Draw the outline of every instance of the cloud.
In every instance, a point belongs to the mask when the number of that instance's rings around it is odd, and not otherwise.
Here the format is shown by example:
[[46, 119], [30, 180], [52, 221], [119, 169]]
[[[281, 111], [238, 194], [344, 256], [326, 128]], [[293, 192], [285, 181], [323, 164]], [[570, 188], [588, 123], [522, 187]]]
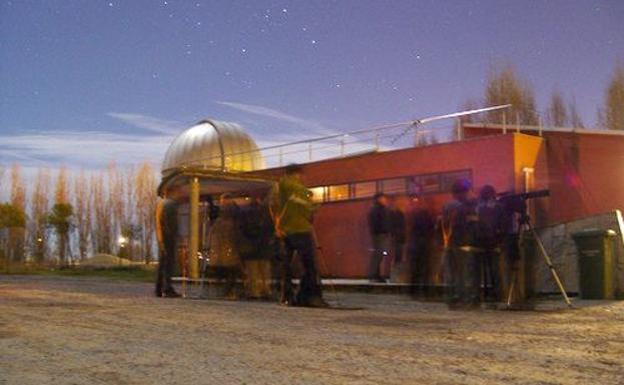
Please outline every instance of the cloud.
[[229, 107], [244, 112], [271, 118], [277, 120], [289, 123], [312, 130], [317, 131], [318, 134], [329, 134], [334, 131], [329, 129], [317, 122], [297, 117], [277, 110], [262, 106], [246, 104], [237, 102], [220, 101], [216, 101], [217, 104]]
[[14, 135], [6, 135], [0, 136], [0, 162], [7, 163], [15, 161], [26, 166], [46, 166], [55, 167], [63, 163], [70, 168], [100, 168], [113, 161], [119, 164], [135, 164], [146, 160], [151, 161], [159, 161], [163, 156], [169, 144], [173, 140], [173, 135], [144, 136], [120, 134], [96, 131], [87, 132], [81, 131], [60, 131], [58, 132], [42, 132]]
[[131, 125], [153, 132], [163, 134], [175, 134], [180, 132], [185, 126], [184, 124], [176, 121], [162, 119], [140, 114], [133, 113], [109, 112], [107, 115]]

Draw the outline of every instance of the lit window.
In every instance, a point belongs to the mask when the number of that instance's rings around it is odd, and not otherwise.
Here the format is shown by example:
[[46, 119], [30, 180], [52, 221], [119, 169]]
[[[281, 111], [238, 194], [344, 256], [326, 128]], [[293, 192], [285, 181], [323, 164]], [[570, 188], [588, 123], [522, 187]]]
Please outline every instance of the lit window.
[[406, 194], [406, 178], [396, 178], [392, 179], [383, 180], [382, 184], [383, 188], [383, 192], [386, 194]]
[[377, 185], [377, 181], [371, 181], [367, 182], [361, 182], [353, 184], [354, 192], [354, 198], [366, 198], [374, 196], [376, 193]]
[[326, 187], [322, 186], [318, 187], [314, 187], [309, 189], [309, 190], [312, 194], [312, 201], [317, 202], [323, 202], [324, 200]]
[[329, 186], [329, 195], [328, 200], [331, 201], [336, 201], [345, 200], [349, 199], [349, 185], [347, 184], [340, 184], [342, 185], [337, 185]]

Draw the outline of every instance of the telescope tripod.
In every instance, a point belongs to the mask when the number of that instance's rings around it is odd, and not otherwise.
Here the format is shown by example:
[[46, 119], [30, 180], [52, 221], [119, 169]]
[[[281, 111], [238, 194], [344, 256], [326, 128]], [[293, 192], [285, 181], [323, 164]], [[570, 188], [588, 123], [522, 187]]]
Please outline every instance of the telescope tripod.
[[[532, 235], [549, 270], [562, 295], [564, 300], [568, 307], [572, 307], [572, 304], [558, 275], [547, 252], [541, 239], [533, 226], [529, 216], [525, 216], [522, 220], [518, 242], [524, 242], [525, 233], [529, 232]], [[516, 265], [513, 271], [509, 288], [507, 302], [507, 308], [511, 307], [513, 296], [518, 274], [518, 269]], [[513, 263], [518, 263], [518, 260]]]

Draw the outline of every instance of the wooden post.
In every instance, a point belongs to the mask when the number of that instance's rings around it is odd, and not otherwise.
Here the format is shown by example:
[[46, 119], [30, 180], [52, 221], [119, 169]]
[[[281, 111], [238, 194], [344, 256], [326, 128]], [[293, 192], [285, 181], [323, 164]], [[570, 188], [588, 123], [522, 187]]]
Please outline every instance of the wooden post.
[[199, 210], [200, 188], [199, 179], [194, 176], [191, 180], [189, 201], [190, 199], [190, 211], [189, 215], [190, 219], [189, 234], [189, 246], [188, 265], [189, 277], [196, 280], [199, 276], [198, 271], [199, 231]]

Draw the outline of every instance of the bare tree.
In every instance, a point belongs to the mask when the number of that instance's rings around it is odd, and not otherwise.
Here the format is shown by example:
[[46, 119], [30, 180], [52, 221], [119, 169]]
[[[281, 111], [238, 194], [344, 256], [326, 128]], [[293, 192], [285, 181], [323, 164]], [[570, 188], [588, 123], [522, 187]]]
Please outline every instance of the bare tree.
[[[26, 213], [26, 191], [19, 164], [15, 163], [11, 167], [10, 173], [11, 183], [10, 201], [12, 206], [22, 213]], [[25, 227], [13, 227], [9, 229], [9, 243], [10, 255], [17, 261], [24, 261], [25, 237]]]
[[32, 254], [36, 262], [42, 263], [45, 259], [47, 254], [48, 235], [47, 228], [47, 216], [49, 209], [49, 191], [50, 177], [48, 169], [39, 169], [37, 173], [31, 198], [31, 212], [29, 224], [29, 243]]
[[73, 188], [74, 192], [73, 196], [74, 216], [76, 224], [77, 234], [77, 238], [80, 260], [82, 261], [86, 258], [88, 253], [91, 234], [92, 216], [91, 211], [91, 200], [89, 185], [84, 170], [81, 170], [80, 174], [74, 178], [74, 183]]
[[152, 254], [154, 245], [155, 235], [155, 215], [157, 203], [157, 183], [154, 170], [148, 162], [144, 162], [139, 168], [136, 174], [135, 188], [137, 221], [142, 230], [142, 250], [145, 261], [149, 263], [153, 258]]
[[96, 234], [93, 238], [94, 250], [99, 253], [111, 253], [111, 220], [109, 199], [104, 189], [104, 173], [101, 172], [97, 175], [92, 175], [90, 184], [93, 201], [93, 211], [95, 215], [92, 230], [92, 234]]
[[607, 129], [618, 130], [624, 130], [624, 64], [619, 62], [616, 67], [612, 78], [606, 91], [606, 97], [604, 109], [599, 112], [599, 120], [601, 125]]
[[494, 67], [490, 70], [485, 91], [485, 101], [488, 106], [507, 104], [512, 104], [511, 108], [503, 111], [493, 111], [488, 114], [488, 120], [495, 123], [501, 123], [504, 115], [507, 123], [516, 123], [530, 125], [536, 125], [538, 121], [533, 90], [526, 81], [521, 80], [518, 76], [514, 67], [509, 65], [498, 67]]
[[564, 99], [561, 93], [558, 89], [554, 89], [551, 95], [550, 103], [547, 110], [546, 115], [546, 123], [551, 126], [556, 127], [561, 127], [565, 126], [568, 122], [568, 112], [565, 104]]
[[62, 265], [66, 264], [68, 252], [71, 257], [70, 238], [70, 231], [72, 227], [71, 220], [73, 216], [73, 208], [70, 203], [69, 190], [69, 183], [67, 169], [62, 165], [58, 172], [55, 187], [55, 200], [52, 209], [47, 218], [48, 224], [53, 227], [56, 233], [56, 237], [58, 252], [59, 263]]
[[585, 126], [581, 116], [580, 115], [576, 104], [576, 100], [573, 96], [568, 105], [569, 123], [571, 127], [576, 128], [585, 128]]
[[2, 188], [3, 184], [4, 176], [6, 170], [4, 165], [0, 164], [0, 194], [2, 194]]
[[112, 163], [107, 167], [108, 183], [108, 193], [111, 212], [111, 227], [113, 239], [113, 243], [110, 245], [112, 250], [118, 250], [119, 246], [121, 246], [117, 241], [121, 235], [125, 216], [124, 187], [123, 175], [114, 163]]
[[68, 176], [67, 171], [65, 166], [61, 166], [58, 171], [56, 183], [55, 188], [55, 204], [64, 203], [69, 203], [69, 196], [68, 187], [69, 185], [68, 180]]

